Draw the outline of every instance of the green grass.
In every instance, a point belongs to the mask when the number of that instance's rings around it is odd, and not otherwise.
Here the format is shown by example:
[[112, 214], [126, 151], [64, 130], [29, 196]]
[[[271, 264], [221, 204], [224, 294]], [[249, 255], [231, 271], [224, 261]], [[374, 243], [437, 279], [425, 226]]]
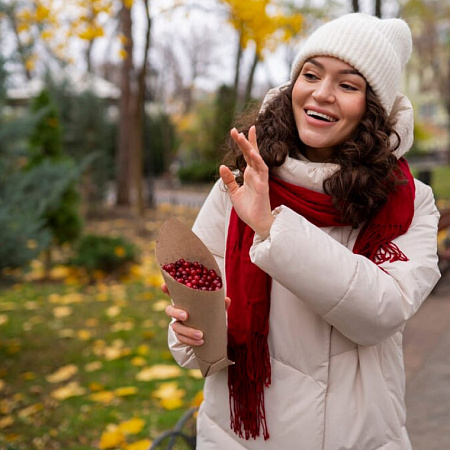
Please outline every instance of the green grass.
[[[82, 450], [99, 448], [100, 437], [110, 424], [116, 425], [133, 418], [143, 419], [146, 424], [140, 433], [125, 436], [127, 444], [144, 438], [153, 439], [163, 431], [173, 426], [202, 387], [203, 382], [184, 369], [177, 378], [139, 381], [135, 375], [144, 368], [160, 364], [176, 365], [167, 349], [167, 334], [168, 318], [155, 306], [164, 297], [156, 287], [149, 287], [137, 282], [132, 283], [84, 287], [59, 284], [19, 284], [0, 290], [0, 448], [13, 450], [24, 449], [73, 449]], [[174, 380], [185, 393], [181, 406], [173, 410], [166, 410], [152, 394], [163, 383]], [[134, 395], [124, 396], [114, 395], [110, 402], [103, 403], [92, 399], [89, 395], [100, 390], [109, 391], [134, 385], [138, 390]], [[51, 393], [71, 382], [77, 382], [84, 390], [84, 394], [60, 400], [54, 398]], [[47, 376], [68, 365], [75, 365], [78, 370], [68, 379], [55, 383], [48, 382]], [[104, 350], [115, 346], [123, 349], [122, 357], [108, 358]], [[87, 363], [100, 363], [99, 370], [89, 371]], [[141, 358], [142, 367], [132, 364], [136, 357]], [[31, 412], [25, 408], [35, 405], [36, 410]]]

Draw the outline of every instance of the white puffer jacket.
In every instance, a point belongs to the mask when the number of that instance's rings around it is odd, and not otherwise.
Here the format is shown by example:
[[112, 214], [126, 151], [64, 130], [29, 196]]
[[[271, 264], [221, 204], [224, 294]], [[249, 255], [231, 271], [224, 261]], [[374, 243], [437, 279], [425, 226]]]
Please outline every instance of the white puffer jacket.
[[[251, 260], [272, 277], [269, 342], [272, 372], [272, 385], [264, 391], [269, 439], [242, 440], [230, 428], [230, 419], [226, 369], [206, 378], [204, 389], [204, 400], [198, 416], [198, 450], [240, 450], [245, 449], [270, 450], [402, 450], [411, 449], [405, 425], [405, 384], [402, 345], [402, 332], [408, 319], [413, 316], [439, 279], [436, 250], [436, 235], [439, 216], [430, 187], [416, 180], [415, 215], [408, 232], [394, 240], [410, 261], [383, 264], [383, 271], [369, 260], [351, 251], [359, 231], [347, 227], [319, 228], [283, 205], [275, 210], [276, 217], [268, 239], [262, 240], [256, 236], [251, 251]], [[213, 189], [200, 212], [193, 229], [215, 256], [223, 272], [227, 229], [231, 206], [228, 196], [219, 180]], [[324, 177], [337, 168], [332, 165], [288, 158], [275, 174], [282, 179], [321, 192]], [[412, 112], [409, 100], [398, 96], [394, 109], [397, 119], [397, 128], [402, 137], [402, 146], [397, 152], [398, 158], [409, 149], [412, 141]], [[169, 328], [169, 346], [176, 361], [183, 367], [196, 368], [196, 361], [192, 349], [181, 344]]]

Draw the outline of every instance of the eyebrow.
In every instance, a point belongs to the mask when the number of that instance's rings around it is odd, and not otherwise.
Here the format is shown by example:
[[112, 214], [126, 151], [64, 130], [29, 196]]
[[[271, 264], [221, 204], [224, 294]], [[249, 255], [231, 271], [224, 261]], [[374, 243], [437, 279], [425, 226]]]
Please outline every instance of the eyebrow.
[[[363, 75], [361, 73], [354, 69], [345, 69], [340, 71], [339, 70], [339, 74], [350, 74], [357, 75], [365, 79]], [[310, 58], [305, 61], [305, 64], [308, 63], [308, 62], [313, 64], [322, 69], [324, 69], [324, 66], [314, 58]]]

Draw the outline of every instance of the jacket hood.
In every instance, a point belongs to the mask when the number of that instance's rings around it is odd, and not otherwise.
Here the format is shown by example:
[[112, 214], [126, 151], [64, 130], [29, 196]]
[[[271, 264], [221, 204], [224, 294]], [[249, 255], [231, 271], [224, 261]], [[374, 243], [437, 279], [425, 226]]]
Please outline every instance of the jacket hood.
[[[409, 99], [402, 93], [398, 92], [391, 111], [390, 117], [394, 119], [394, 128], [400, 137], [401, 141], [400, 145], [394, 152], [395, 156], [399, 159], [407, 153], [413, 144], [414, 138], [414, 114], [412, 105]], [[264, 109], [268, 104], [281, 90], [289, 85], [289, 82], [269, 90], [262, 102], [261, 109]], [[390, 138], [392, 145], [395, 146], [397, 142], [397, 137], [393, 134]]]
[[[401, 141], [399, 148], [394, 153], [398, 159], [408, 152], [412, 145], [414, 140], [414, 114], [412, 105], [410, 101], [405, 95], [398, 93], [394, 102], [393, 108], [391, 113], [391, 117], [394, 118], [394, 128], [400, 137]], [[396, 137], [391, 135], [391, 142], [395, 145], [396, 141]]]

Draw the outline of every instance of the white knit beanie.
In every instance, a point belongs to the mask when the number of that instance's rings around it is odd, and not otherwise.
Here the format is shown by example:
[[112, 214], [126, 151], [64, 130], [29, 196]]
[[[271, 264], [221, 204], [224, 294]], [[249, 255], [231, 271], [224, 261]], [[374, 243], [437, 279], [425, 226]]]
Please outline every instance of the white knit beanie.
[[380, 19], [374, 16], [360, 13], [351, 13], [329, 22], [317, 29], [307, 40], [298, 53], [291, 70], [291, 81], [296, 80], [306, 60], [315, 56], [330, 56], [335, 57], [349, 64], [362, 74], [375, 93], [389, 115], [391, 111], [400, 84], [401, 72], [410, 57], [412, 49], [412, 41], [410, 29], [402, 19]]

